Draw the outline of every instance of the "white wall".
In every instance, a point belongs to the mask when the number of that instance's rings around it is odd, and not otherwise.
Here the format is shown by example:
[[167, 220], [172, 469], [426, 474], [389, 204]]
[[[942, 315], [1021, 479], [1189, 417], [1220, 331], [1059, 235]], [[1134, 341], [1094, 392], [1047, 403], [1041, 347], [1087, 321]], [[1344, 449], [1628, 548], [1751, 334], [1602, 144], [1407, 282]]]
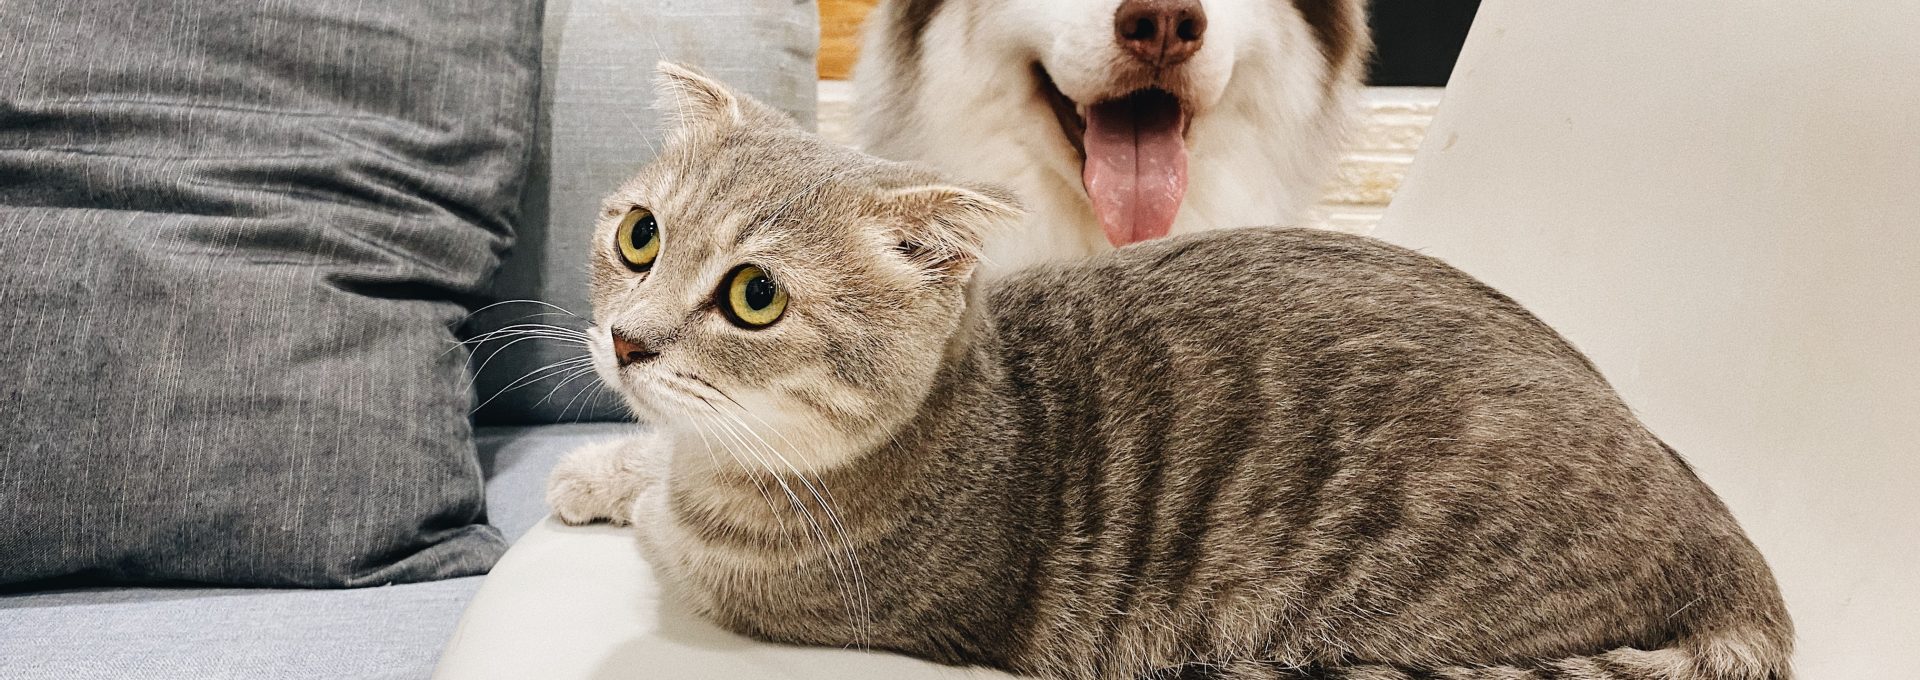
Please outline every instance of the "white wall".
[[1920, 1], [1786, 3], [1758, 0], [1491, 0], [1485, 4], [1416, 165], [1375, 235], [1440, 256], [1519, 299], [1589, 353], [1654, 431], [1682, 452], [1732, 507], [1780, 577], [1800, 634], [1800, 677], [1813, 679], [1920, 678], [1920, 380]]

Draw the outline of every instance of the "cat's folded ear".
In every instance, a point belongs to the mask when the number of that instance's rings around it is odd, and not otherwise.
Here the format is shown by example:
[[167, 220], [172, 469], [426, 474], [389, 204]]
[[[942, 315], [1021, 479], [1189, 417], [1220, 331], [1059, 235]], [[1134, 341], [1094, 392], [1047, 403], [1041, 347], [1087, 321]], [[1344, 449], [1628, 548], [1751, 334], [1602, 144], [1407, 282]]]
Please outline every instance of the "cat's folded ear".
[[748, 96], [736, 93], [720, 82], [707, 77], [689, 67], [669, 61], [659, 61], [656, 66], [656, 80], [657, 94], [654, 107], [663, 113], [671, 126], [680, 131], [715, 131], [743, 125], [797, 127], [797, 123], [787, 115]]
[[1011, 192], [993, 185], [965, 185], [950, 183], [928, 183], [893, 188], [883, 193], [882, 199], [894, 221], [898, 248], [911, 263], [934, 275], [958, 277], [969, 273], [980, 258], [984, 243], [995, 231], [1011, 227], [1025, 215], [1025, 210]]

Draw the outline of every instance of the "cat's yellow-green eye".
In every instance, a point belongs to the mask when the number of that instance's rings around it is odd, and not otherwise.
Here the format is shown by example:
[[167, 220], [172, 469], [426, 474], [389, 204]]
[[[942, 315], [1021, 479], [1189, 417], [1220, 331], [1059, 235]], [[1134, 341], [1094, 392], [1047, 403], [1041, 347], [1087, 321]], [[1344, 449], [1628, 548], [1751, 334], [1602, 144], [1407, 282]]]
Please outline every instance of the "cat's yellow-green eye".
[[777, 285], [762, 268], [751, 264], [738, 266], [724, 279], [719, 291], [718, 305], [726, 316], [737, 325], [747, 328], [758, 328], [767, 326], [779, 320], [785, 311], [788, 299], [786, 291]]
[[645, 271], [652, 266], [660, 251], [661, 246], [656, 218], [645, 208], [635, 207], [622, 218], [616, 236], [617, 249], [623, 262], [634, 271]]

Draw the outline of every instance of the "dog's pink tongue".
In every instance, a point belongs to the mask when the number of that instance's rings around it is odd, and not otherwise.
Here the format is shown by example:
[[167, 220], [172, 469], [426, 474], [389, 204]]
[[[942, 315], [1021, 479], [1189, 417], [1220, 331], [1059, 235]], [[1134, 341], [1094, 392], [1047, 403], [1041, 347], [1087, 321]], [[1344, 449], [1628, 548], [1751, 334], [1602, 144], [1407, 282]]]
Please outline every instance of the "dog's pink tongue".
[[1117, 247], [1164, 236], [1170, 231], [1187, 186], [1187, 155], [1183, 136], [1184, 116], [1176, 99], [1163, 93], [1149, 92], [1091, 107], [1087, 113], [1084, 145], [1086, 159], [1083, 169], [1083, 182], [1097, 218], [1110, 242]]

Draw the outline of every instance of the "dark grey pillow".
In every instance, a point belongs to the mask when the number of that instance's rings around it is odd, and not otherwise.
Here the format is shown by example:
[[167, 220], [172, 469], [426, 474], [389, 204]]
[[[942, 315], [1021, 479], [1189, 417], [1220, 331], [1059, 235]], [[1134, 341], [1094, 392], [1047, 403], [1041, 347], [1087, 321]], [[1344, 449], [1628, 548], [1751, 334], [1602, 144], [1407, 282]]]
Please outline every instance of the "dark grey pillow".
[[[663, 136], [653, 104], [654, 64], [661, 59], [681, 60], [812, 125], [815, 103], [818, 14], [811, 0], [708, 0], [696, 4], [663, 0], [575, 0], [549, 9], [539, 143], [517, 243], [501, 270], [490, 301], [538, 300], [570, 310], [577, 317], [534, 303], [505, 303], [476, 315], [466, 331], [474, 335], [525, 323], [548, 323], [576, 329], [587, 325], [587, 240], [602, 199], [651, 159]], [[563, 363], [582, 355], [579, 345], [510, 333], [476, 349], [477, 396], [484, 405], [477, 414], [482, 425], [621, 419], [627, 417], [618, 400], [578, 364]]]
[[538, 75], [539, 5], [515, 0], [469, 0], [457, 3], [12, 0], [0, 11], [0, 268], [0, 583], [64, 577], [127, 582], [181, 581], [278, 586], [358, 586], [483, 573], [505, 549], [499, 532], [483, 523], [482, 481], [471, 438], [465, 357], [452, 343], [468, 297], [482, 289], [507, 243], [530, 152]]

